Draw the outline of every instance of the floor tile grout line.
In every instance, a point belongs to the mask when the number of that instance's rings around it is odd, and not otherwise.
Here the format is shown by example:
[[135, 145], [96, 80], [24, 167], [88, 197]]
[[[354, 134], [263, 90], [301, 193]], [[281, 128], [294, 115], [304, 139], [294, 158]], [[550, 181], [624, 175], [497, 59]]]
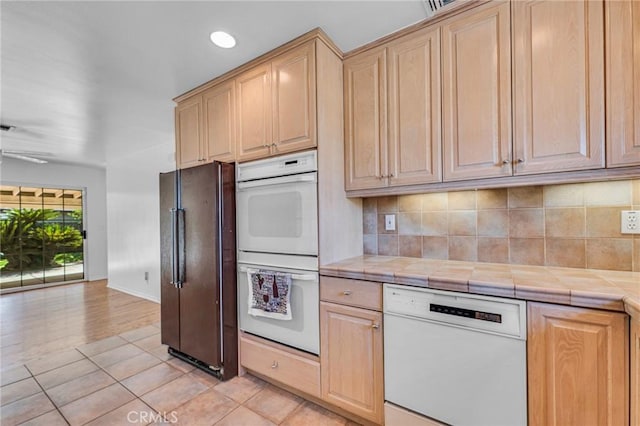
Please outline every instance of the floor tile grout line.
[[[33, 374], [30, 368], [25, 364], [24, 366], [31, 375], [31, 378], [35, 381], [37, 385], [41, 390], [42, 392], [49, 400], [54, 408], [54, 410], [47, 411], [46, 413], [40, 414], [43, 415], [55, 410], [57, 412], [67, 424], [70, 425], [70, 423], [60, 410], [40, 383]], [[36, 416], [21, 423], [23, 423], [34, 419], [40, 416]], [[51, 371], [53, 370], [48, 370]]]
[[[154, 389], [149, 390], [142, 395], [138, 396], [119, 380], [113, 376], [106, 370], [88, 357], [87, 358], [96, 365], [99, 369], [104, 371], [110, 377], [116, 381], [112, 384], [118, 383], [135, 397], [131, 400], [95, 418], [88, 421], [87, 423], [91, 422], [112, 412], [133, 401], [138, 400], [157, 414], [161, 414], [161, 413], [141, 398], [143, 396], [165, 385], [185, 376], [191, 372], [185, 372], [172, 366], [166, 361], [159, 358], [145, 349], [139, 348], [160, 360], [160, 364], [157, 364], [132, 375], [121, 380], [125, 380], [135, 375], [143, 372], [162, 364], [165, 364], [181, 372], [181, 375], [170, 381], [153, 388]], [[174, 410], [189, 402], [189, 400], [178, 406]], [[96, 391], [77, 399], [83, 398], [97, 392]], [[208, 388], [208, 390], [211, 389], [218, 384], [217, 384]], [[176, 357], [171, 359], [177, 359]]]
[[[85, 424], [89, 423], [109, 414], [110, 413], [132, 402], [132, 401], [139, 400], [155, 412], [157, 413], [159, 412], [148, 404], [137, 395], [128, 388], [106, 370], [95, 362], [94, 360], [89, 357], [85, 355], [87, 359], [95, 365], [106, 374], [114, 380], [114, 383], [95, 391], [81, 397], [71, 402], [79, 401], [77, 400], [84, 398], [115, 384], [119, 384], [121, 386], [135, 398], [128, 401], [123, 404], [116, 407], [92, 419], [91, 419], [84, 423]], [[125, 345], [123, 345], [112, 349], [116, 349]], [[132, 376], [130, 376], [122, 380], [126, 379]], [[149, 369], [147, 369], [141, 371], [145, 371]], [[160, 365], [159, 363], [155, 365]], [[109, 350], [102, 352], [103, 353]], [[154, 368], [153, 367], [148, 368]]]
[[[299, 409], [299, 408], [306, 400], [294, 394], [293, 395], [301, 399], [297, 404], [280, 422], [276, 423], [272, 421], [273, 424], [279, 425], [283, 424], [291, 415]], [[267, 389], [271, 386], [277, 389], [280, 389], [275, 386], [267, 382], [267, 386], [264, 387], [257, 392], [240, 405], [244, 406], [249, 409], [251, 408], [245, 406], [245, 404], [257, 397], [259, 394]], [[271, 421], [271, 419], [257, 412], [261, 417], [268, 419], [267, 420]], [[285, 390], [283, 390], [286, 392], [292, 394]], [[256, 410], [250, 410], [254, 412]]]
[[[75, 360], [70, 362], [63, 364], [51, 369], [39, 372], [37, 375], [41, 375], [62, 367], [64, 367], [81, 360]], [[27, 365], [27, 364], [35, 362], [41, 360], [46, 357], [46, 355], [32, 360], [24, 364], [25, 368], [27, 368], [30, 372], [35, 379], [35, 376], [31, 370]], [[76, 348], [72, 349], [76, 351], [81, 355], [84, 357], [86, 357], [83, 353]], [[62, 352], [68, 352], [66, 351], [59, 351]], [[72, 350], [67, 350], [70, 351]]]
[[282, 421], [277, 424], [280, 425], [284, 424], [287, 420], [287, 419], [291, 417], [297, 412], [300, 410], [306, 400], [304, 398], [302, 401], [298, 403], [298, 404]]

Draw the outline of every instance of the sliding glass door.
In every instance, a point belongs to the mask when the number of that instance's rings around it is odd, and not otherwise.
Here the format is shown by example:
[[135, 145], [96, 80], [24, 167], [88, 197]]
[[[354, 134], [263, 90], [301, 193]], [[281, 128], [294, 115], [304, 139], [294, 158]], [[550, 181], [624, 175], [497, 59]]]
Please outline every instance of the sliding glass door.
[[68, 189], [1, 185], [0, 190], [0, 289], [15, 288], [84, 279], [83, 199], [83, 191], [79, 189]]

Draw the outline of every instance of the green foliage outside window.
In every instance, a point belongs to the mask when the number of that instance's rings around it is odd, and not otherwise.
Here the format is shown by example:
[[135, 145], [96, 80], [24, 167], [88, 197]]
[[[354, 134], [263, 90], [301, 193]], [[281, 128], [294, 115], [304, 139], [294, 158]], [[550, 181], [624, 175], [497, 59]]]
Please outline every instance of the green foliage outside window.
[[[59, 266], [76, 261], [82, 261], [82, 245], [83, 241], [81, 232], [71, 224], [46, 223], [59, 217], [61, 213], [51, 209], [9, 209], [4, 212], [4, 217], [0, 222], [0, 268], [9, 271], [29, 270], [52, 266]], [[69, 213], [70, 217], [79, 221], [82, 217], [82, 210], [77, 210]]]

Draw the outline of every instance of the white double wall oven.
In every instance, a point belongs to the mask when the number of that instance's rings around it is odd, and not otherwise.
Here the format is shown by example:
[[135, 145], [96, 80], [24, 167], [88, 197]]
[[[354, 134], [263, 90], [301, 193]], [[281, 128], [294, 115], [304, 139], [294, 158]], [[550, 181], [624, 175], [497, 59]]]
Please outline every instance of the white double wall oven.
[[[238, 164], [236, 189], [238, 250], [238, 292], [239, 326], [243, 331], [314, 354], [319, 354], [319, 297], [318, 242], [317, 153], [313, 150], [279, 157]], [[292, 282], [290, 297], [292, 320], [284, 320], [248, 315], [249, 282], [248, 271], [266, 270], [291, 274]]]

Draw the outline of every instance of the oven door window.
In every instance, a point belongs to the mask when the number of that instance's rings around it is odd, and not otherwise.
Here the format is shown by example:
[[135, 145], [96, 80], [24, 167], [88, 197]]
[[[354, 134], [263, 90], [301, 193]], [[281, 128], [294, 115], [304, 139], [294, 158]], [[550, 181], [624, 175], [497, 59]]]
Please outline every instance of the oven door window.
[[[264, 182], [252, 183], [247, 186], [238, 186], [237, 200], [238, 234], [238, 250], [248, 251], [289, 254], [316, 255], [318, 251], [317, 232], [317, 184], [313, 173], [314, 180], [308, 180], [282, 181], [283, 178], [273, 179], [274, 183], [269, 183], [270, 179], [265, 179]], [[293, 176], [292, 179], [299, 179], [299, 176]]]
[[256, 193], [249, 196], [247, 210], [248, 216], [248, 232], [250, 237], [261, 238], [300, 238], [302, 235], [302, 195], [298, 192], [293, 190], [288, 192], [283, 192], [268, 194], [262, 194]]

